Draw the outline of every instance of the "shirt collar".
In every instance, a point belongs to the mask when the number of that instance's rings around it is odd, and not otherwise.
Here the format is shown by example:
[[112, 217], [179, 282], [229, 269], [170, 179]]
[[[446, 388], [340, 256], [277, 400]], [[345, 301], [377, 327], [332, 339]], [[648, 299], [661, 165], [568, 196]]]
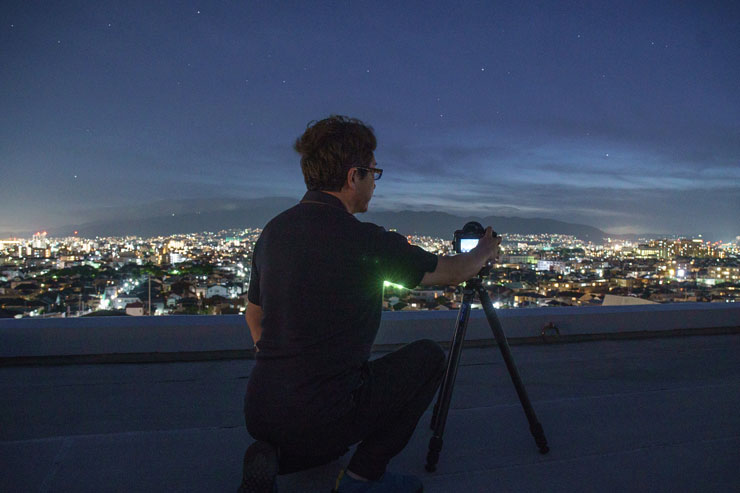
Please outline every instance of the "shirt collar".
[[310, 190], [306, 192], [301, 201], [301, 203], [309, 202], [320, 203], [331, 206], [336, 207], [346, 212], [348, 212], [345, 206], [340, 199], [330, 194], [324, 192], [318, 191], [310, 191]]

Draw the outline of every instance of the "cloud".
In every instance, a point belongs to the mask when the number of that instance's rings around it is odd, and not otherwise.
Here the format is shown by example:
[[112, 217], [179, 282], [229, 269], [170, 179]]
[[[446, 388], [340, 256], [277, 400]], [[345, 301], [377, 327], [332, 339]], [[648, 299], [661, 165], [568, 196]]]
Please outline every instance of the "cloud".
[[717, 187], [709, 187], [698, 184], [689, 190], [652, 186], [616, 189], [612, 187], [575, 185], [563, 183], [528, 183], [497, 180], [490, 177], [479, 177], [469, 180], [456, 176], [444, 180], [428, 177], [419, 177], [386, 186], [378, 193], [376, 205], [386, 209], [402, 209], [407, 208], [445, 211], [466, 214], [515, 215], [525, 217], [545, 217], [592, 225], [608, 231], [612, 228], [621, 231], [665, 233], [678, 232], [685, 234], [703, 233], [729, 239], [740, 233], [737, 217], [740, 206], [740, 186], [733, 183]]
[[398, 141], [382, 144], [378, 152], [388, 163], [388, 176], [411, 183], [430, 182], [435, 179], [459, 181], [461, 177], [484, 182], [493, 179], [509, 183], [556, 184], [590, 187], [599, 186], [618, 190], [634, 188], [688, 190], [698, 187], [723, 188], [740, 179], [740, 166], [727, 165], [740, 160], [740, 148], [732, 158], [733, 144], [726, 144], [723, 155], [718, 148], [710, 152], [697, 150], [679, 160], [675, 156], [676, 152], [638, 142], [615, 140], [609, 141], [599, 137], [564, 135], [549, 136], [546, 132], [524, 132], [520, 129], [499, 130], [479, 126], [440, 135], [433, 139], [427, 135], [417, 136], [415, 141], [406, 143]]

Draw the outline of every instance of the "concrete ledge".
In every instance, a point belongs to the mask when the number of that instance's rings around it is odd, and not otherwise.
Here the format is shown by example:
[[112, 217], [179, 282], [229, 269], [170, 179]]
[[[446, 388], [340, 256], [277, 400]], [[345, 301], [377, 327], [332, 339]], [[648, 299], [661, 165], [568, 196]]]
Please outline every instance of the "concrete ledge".
[[0, 320], [0, 358], [16, 356], [83, 355], [112, 354], [117, 353], [193, 352], [221, 350], [245, 350], [253, 346], [244, 316], [235, 315], [220, 316], [115, 317], [88, 317], [80, 318]]
[[[0, 320], [0, 366], [36, 364], [73, 364], [114, 362], [183, 361], [248, 358], [253, 356], [251, 339], [244, 317], [236, 315], [219, 316], [121, 317]], [[675, 304], [602, 307], [563, 307], [498, 310], [498, 316], [511, 344], [523, 344], [689, 335], [740, 333], [740, 304], [681, 303]], [[445, 344], [451, 339], [457, 316], [457, 311], [424, 312], [384, 312], [376, 344], [378, 350], [388, 349], [418, 339], [429, 338]], [[472, 310], [466, 340], [468, 346], [493, 345], [492, 335], [483, 310]], [[560, 335], [556, 336], [551, 332], [543, 339], [542, 328], [550, 322], [559, 328]]]
[[[255, 351], [248, 349], [243, 350], [225, 350], [141, 353], [125, 353], [29, 356], [7, 357], [0, 358], [0, 367], [23, 366], [48, 366], [102, 364], [130, 364], [209, 361], [254, 359]], [[721, 335], [740, 334], [740, 327], [722, 327], [724, 328], [680, 329], [669, 331], [634, 331], [618, 333], [588, 334], [578, 334], [553, 337], [506, 338], [510, 346], [526, 345], [559, 344], [608, 340], [648, 339], [656, 338]], [[475, 348], [497, 346], [495, 338], [467, 340], [463, 343], [465, 348]], [[384, 352], [396, 350], [407, 342], [392, 344], [373, 344], [373, 352]], [[438, 341], [443, 348], [449, 348], [450, 342]]]
[[[687, 329], [710, 329], [740, 326], [740, 304], [728, 303], [676, 303], [672, 304], [595, 307], [555, 307], [497, 310], [497, 315], [509, 340], [540, 338], [543, 327], [551, 322], [558, 327], [561, 337], [607, 334], [626, 334], [637, 332], [663, 332]], [[395, 344], [422, 338], [429, 338], [439, 341], [448, 341], [451, 337], [458, 312], [392, 312], [384, 313], [381, 329], [376, 340], [376, 344]], [[490, 339], [492, 334], [483, 310], [472, 310], [465, 339], [469, 341]]]

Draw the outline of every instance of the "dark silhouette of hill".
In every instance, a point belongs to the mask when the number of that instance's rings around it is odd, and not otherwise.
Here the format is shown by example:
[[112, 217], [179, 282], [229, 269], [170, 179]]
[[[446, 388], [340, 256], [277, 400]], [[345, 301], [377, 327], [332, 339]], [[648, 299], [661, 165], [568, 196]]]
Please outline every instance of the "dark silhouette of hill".
[[402, 211], [400, 212], [377, 212], [365, 214], [363, 219], [382, 225], [388, 229], [394, 229], [404, 234], [415, 234], [446, 238], [451, 238], [455, 230], [461, 229], [467, 221], [476, 221], [485, 226], [490, 225], [500, 234], [540, 234], [544, 233], [573, 235], [583, 240], [601, 244], [603, 238], [615, 235], [610, 235], [599, 229], [588, 225], [576, 224], [550, 219], [495, 216], [471, 216], [463, 217], [441, 212], [422, 212]]
[[[109, 219], [52, 229], [49, 233], [53, 236], [67, 236], [77, 230], [80, 237], [137, 235], [147, 237], [176, 234], [244, 228], [261, 228], [274, 216], [298, 202], [297, 198], [274, 197], [248, 200], [222, 199], [188, 201], [161, 201], [132, 208], [108, 211]], [[474, 220], [484, 225], [492, 225], [496, 231], [502, 234], [537, 234], [544, 233], [573, 235], [583, 240], [600, 243], [608, 234], [595, 227], [550, 219], [495, 216], [472, 216], [464, 217], [436, 211], [427, 212], [411, 211], [386, 212], [380, 211], [358, 215], [358, 219], [379, 224], [388, 229], [394, 229], [403, 234], [416, 234], [447, 238], [469, 221]]]
[[208, 231], [214, 232], [226, 229], [262, 227], [279, 212], [295, 204], [297, 200], [292, 198], [279, 197], [245, 200], [221, 199], [190, 201], [161, 201], [130, 209], [116, 211], [117, 218], [55, 228], [49, 232], [54, 236], [69, 236], [76, 230], [81, 237], [110, 236], [123, 236], [132, 235], [148, 237]]

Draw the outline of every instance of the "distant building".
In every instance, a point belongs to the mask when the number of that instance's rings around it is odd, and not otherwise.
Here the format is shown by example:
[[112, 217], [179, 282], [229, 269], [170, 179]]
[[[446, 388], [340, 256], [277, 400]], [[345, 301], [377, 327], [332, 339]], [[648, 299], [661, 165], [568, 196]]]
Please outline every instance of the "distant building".
[[174, 253], [174, 252], [169, 254], [170, 259], [170, 263], [173, 265], [186, 261], [187, 259], [186, 257], [179, 253]]
[[539, 271], [546, 271], [564, 273], [569, 273], [570, 269], [565, 261], [555, 260], [538, 260], [536, 270]]
[[518, 293], [514, 295], [514, 301], [517, 306], [522, 306], [536, 305], [541, 306], [545, 304], [550, 300], [543, 295], [530, 290], [529, 292], [524, 292]]
[[169, 307], [173, 307], [177, 305], [183, 298], [183, 297], [179, 295], [174, 293], [170, 293], [167, 297], [166, 304]]
[[205, 292], [205, 298], [209, 299], [215, 296], [220, 296], [228, 300], [230, 294], [228, 289], [224, 286], [218, 285], [212, 285], [207, 288]]
[[658, 258], [660, 254], [660, 249], [656, 246], [652, 246], [645, 244], [641, 244], [635, 249], [635, 253], [638, 258]]
[[106, 286], [104, 290], [104, 295], [105, 297], [110, 299], [116, 297], [117, 293], [117, 287], [115, 286]]
[[499, 264], [536, 264], [538, 260], [534, 255], [522, 255], [511, 254], [507, 255], [502, 255]]
[[635, 305], [656, 304], [656, 302], [640, 298], [629, 296], [619, 296], [610, 294], [606, 294], [603, 301], [602, 306], [614, 306]]
[[127, 305], [138, 302], [141, 302], [140, 298], [136, 297], [118, 297], [112, 300], [113, 308], [117, 310], [125, 309]]
[[134, 302], [126, 305], [125, 310], [126, 314], [132, 316], [144, 316], [144, 307], [143, 303], [139, 302]]
[[410, 295], [415, 298], [428, 302], [434, 301], [437, 297], [443, 296], [444, 291], [440, 289], [441, 290], [411, 290]]

